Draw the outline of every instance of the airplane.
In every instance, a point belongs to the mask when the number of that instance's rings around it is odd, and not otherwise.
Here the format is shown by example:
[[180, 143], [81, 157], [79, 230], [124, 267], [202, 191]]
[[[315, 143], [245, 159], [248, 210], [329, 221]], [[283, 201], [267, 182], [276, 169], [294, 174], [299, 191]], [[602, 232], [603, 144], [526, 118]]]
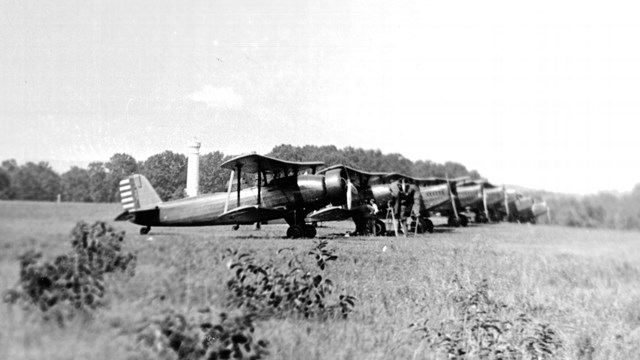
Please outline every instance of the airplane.
[[496, 206], [504, 200], [504, 189], [496, 186], [483, 179], [479, 180], [464, 180], [457, 183], [456, 187], [458, 196], [462, 207], [475, 214], [474, 219], [476, 223], [485, 223], [494, 218], [495, 220], [495, 215], [492, 215]]
[[[316, 233], [315, 227], [305, 222], [306, 214], [330, 204], [343, 204], [347, 197], [347, 185], [344, 180], [340, 169], [326, 171], [321, 175], [314, 173], [324, 162], [292, 162], [255, 154], [249, 154], [235, 157], [221, 164], [221, 168], [232, 170], [227, 192], [220, 192], [171, 201], [163, 202], [145, 177], [139, 174], [129, 176], [120, 181], [120, 195], [124, 212], [117, 217], [115, 221], [128, 221], [143, 226], [140, 230], [140, 234], [148, 234], [152, 226], [192, 226], [233, 225], [233, 229], [237, 230], [240, 224], [251, 224], [283, 218], [290, 225], [286, 233], [288, 238], [315, 237]], [[249, 174], [257, 174], [256, 185], [241, 189], [242, 173]], [[231, 198], [234, 172], [236, 176], [235, 202]], [[311, 170], [312, 174], [300, 173]]]
[[536, 202], [532, 197], [524, 195], [514, 190], [505, 190], [505, 199], [501, 206], [497, 209], [500, 215], [510, 222], [529, 222], [533, 224], [537, 223], [537, 218], [546, 214], [548, 218], [551, 212], [545, 202]]
[[328, 206], [310, 213], [306, 220], [313, 223], [345, 220], [352, 219], [356, 226], [355, 234], [361, 234], [373, 233], [378, 236], [386, 231], [386, 224], [372, 213], [372, 200], [381, 212], [386, 209], [386, 204], [392, 199], [390, 185], [382, 182], [381, 178], [388, 173], [378, 172], [367, 172], [344, 165], [337, 164], [318, 171], [318, 174], [332, 174], [338, 172], [347, 185], [346, 196], [343, 203], [337, 204], [333, 203]]

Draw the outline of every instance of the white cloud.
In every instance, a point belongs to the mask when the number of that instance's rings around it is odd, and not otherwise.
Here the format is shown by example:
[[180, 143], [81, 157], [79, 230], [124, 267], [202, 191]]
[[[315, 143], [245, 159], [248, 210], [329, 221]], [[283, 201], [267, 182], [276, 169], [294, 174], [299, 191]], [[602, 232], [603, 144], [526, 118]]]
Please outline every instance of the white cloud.
[[188, 96], [189, 99], [198, 102], [202, 102], [212, 109], [226, 109], [237, 110], [242, 108], [244, 101], [242, 96], [236, 93], [232, 87], [215, 87], [211, 85], [205, 85], [202, 89]]

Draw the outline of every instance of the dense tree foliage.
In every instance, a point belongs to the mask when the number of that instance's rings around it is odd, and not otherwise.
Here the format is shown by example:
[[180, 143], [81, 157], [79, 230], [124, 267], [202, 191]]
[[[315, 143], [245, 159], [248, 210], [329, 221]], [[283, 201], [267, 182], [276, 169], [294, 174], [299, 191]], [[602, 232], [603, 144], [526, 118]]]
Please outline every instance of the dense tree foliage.
[[218, 166], [231, 157], [229, 156], [225, 156], [222, 152], [216, 151], [201, 156], [200, 161], [199, 172], [200, 176], [199, 181], [199, 189], [201, 193], [225, 192], [227, 186], [230, 174], [230, 170], [222, 169]]
[[68, 171], [61, 175], [61, 196], [64, 201], [83, 202], [92, 202], [91, 191], [91, 187], [90, 174], [88, 170], [74, 166]]
[[111, 190], [107, 181], [107, 172], [103, 162], [93, 162], [88, 165], [89, 185], [91, 202], [109, 202], [111, 198]]
[[379, 150], [366, 150], [359, 148], [347, 147], [343, 149], [339, 149], [332, 145], [326, 146], [317, 146], [309, 145], [301, 147], [283, 144], [275, 147], [268, 155], [279, 158], [292, 161], [322, 161], [327, 165], [342, 164], [366, 171], [377, 172], [397, 172], [417, 177], [427, 177], [434, 176], [443, 177], [447, 176], [456, 177], [468, 175], [474, 178], [481, 178], [476, 170], [470, 171], [463, 165], [455, 162], [448, 162], [440, 164], [427, 160], [421, 160], [414, 162], [397, 153], [384, 154]]
[[11, 184], [12, 198], [26, 200], [37, 200], [52, 201], [56, 199], [60, 189], [60, 176], [51, 168], [47, 162], [41, 162], [37, 163], [29, 162], [24, 165], [17, 168], [11, 177]]
[[163, 201], [182, 198], [184, 197], [187, 175], [187, 160], [186, 156], [168, 151], [151, 156], [143, 164], [140, 172], [148, 179], [157, 192], [160, 197]]
[[108, 185], [108, 202], [114, 202], [119, 200], [119, 192], [118, 192], [120, 180], [128, 176], [138, 172], [138, 164], [135, 159], [131, 155], [122, 153], [116, 153], [111, 157], [109, 162], [104, 165], [108, 171], [106, 178]]
[[640, 230], [640, 184], [637, 184], [631, 193], [625, 194], [613, 194], [604, 192], [597, 194], [585, 196], [558, 194], [539, 192], [537, 197], [545, 200], [551, 211], [551, 223], [560, 225], [576, 227], [607, 228], [626, 230]]

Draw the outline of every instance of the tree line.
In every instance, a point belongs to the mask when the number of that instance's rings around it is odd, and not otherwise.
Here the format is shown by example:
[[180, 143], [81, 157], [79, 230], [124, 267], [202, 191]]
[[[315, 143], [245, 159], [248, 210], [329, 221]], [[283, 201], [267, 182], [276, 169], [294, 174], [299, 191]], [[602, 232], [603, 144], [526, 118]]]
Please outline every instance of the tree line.
[[551, 193], [539, 191], [534, 194], [537, 199], [544, 199], [551, 210], [551, 223], [565, 226], [595, 228], [605, 228], [623, 230], [640, 230], [640, 184], [637, 184], [630, 193], [617, 194], [606, 192], [589, 195], [575, 195]]
[[[187, 173], [187, 156], [169, 151], [165, 151], [150, 157], [144, 161], [137, 161], [133, 156], [123, 153], [116, 153], [106, 162], [91, 162], [86, 169], [76, 166], [60, 175], [46, 162], [30, 162], [20, 165], [14, 160], [4, 160], [0, 169], [0, 199], [18, 200], [55, 201], [59, 194], [62, 201], [75, 202], [119, 202], [119, 181], [130, 174], [139, 173], [147, 177], [156, 190], [161, 199], [165, 201], [184, 197]], [[368, 150], [350, 147], [339, 149], [334, 146], [304, 146], [280, 145], [275, 147], [267, 155], [285, 160], [296, 161], [323, 161], [326, 165], [342, 164], [368, 171], [377, 171], [398, 172], [417, 177], [440, 176], [448, 175], [453, 177], [469, 175], [475, 178], [481, 177], [476, 170], [468, 171], [464, 165], [452, 161], [441, 164], [423, 160], [414, 162], [398, 154], [384, 154], [379, 150]], [[229, 170], [219, 168], [220, 164], [232, 157], [219, 151], [215, 151], [200, 156], [200, 174], [199, 185], [201, 193], [225, 191], [230, 174]]]

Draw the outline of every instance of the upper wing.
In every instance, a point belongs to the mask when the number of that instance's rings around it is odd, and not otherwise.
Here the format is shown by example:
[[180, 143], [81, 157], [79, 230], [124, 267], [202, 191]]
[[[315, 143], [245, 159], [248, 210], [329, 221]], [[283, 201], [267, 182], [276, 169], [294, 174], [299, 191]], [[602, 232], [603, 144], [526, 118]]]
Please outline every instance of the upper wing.
[[341, 206], [329, 206], [322, 209], [313, 212], [307, 216], [307, 221], [314, 222], [337, 221], [347, 220], [347, 219], [351, 218], [351, 211], [345, 209]]
[[268, 172], [272, 173], [282, 171], [287, 174], [297, 174], [300, 170], [311, 169], [313, 173], [320, 166], [325, 164], [322, 162], [295, 162], [282, 160], [266, 156], [255, 154], [249, 154], [245, 155], [241, 155], [226, 161], [219, 166], [231, 170], [235, 170], [239, 169], [247, 173]]
[[318, 171], [318, 174], [325, 174], [332, 170], [338, 169], [342, 171], [341, 175], [352, 182], [356, 187], [359, 190], [370, 187], [372, 185], [381, 182], [381, 179], [388, 173], [382, 172], [370, 172], [364, 171], [340, 164], [336, 164], [322, 169]]
[[226, 212], [222, 214], [218, 217], [217, 221], [222, 223], [226, 222], [231, 223], [252, 223], [277, 219], [282, 218], [286, 215], [286, 210], [284, 209], [263, 208], [256, 205], [248, 205], [246, 206], [242, 206]]

